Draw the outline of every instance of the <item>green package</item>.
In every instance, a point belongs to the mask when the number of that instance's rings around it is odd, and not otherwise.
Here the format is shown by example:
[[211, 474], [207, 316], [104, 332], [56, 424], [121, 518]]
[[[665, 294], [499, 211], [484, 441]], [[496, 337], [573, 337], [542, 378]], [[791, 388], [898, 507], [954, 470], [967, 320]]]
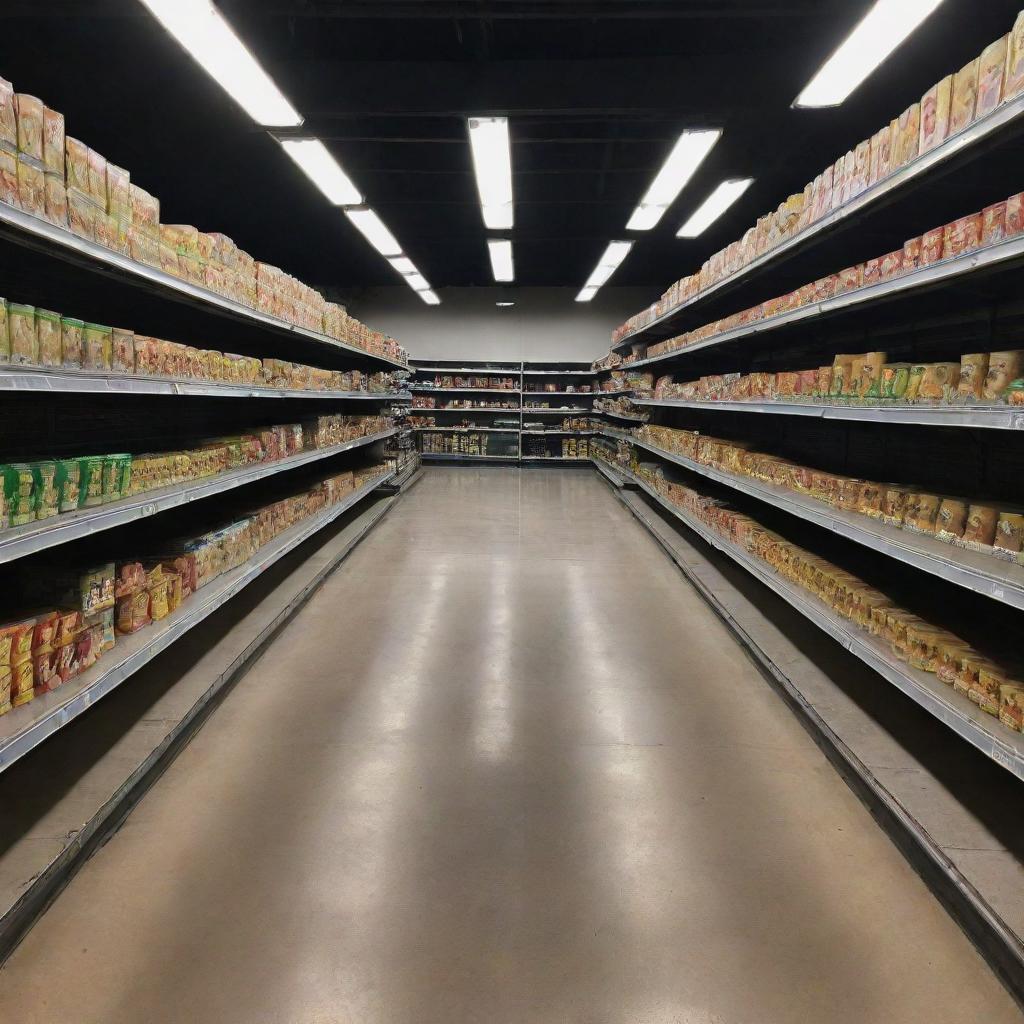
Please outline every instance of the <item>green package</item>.
[[79, 487], [81, 474], [79, 460], [59, 460], [56, 465], [56, 484], [58, 495], [58, 506], [60, 513], [74, 511], [79, 507], [80, 491]]
[[35, 308], [33, 306], [14, 303], [9, 303], [7, 307], [7, 320], [11, 362], [21, 365], [35, 365], [38, 361], [38, 340], [36, 328]]
[[83, 342], [82, 365], [84, 369], [95, 371], [110, 371], [112, 364], [112, 327], [88, 323], [83, 324]]
[[102, 456], [90, 456], [79, 459], [79, 507], [93, 507], [103, 504], [103, 472], [104, 460]]
[[1014, 400], [1014, 395], [1024, 393], [1024, 378], [1019, 378], [1014, 380], [1008, 385], [1000, 400], [1013, 405], [1024, 405], [1024, 402], [1019, 402]]
[[52, 311], [36, 308], [36, 325], [39, 365], [49, 367], [58, 367], [61, 363], [61, 321], [60, 314]]
[[24, 464], [12, 464], [4, 468], [4, 482], [5, 503], [9, 516], [9, 522], [11, 526], [25, 525], [35, 519], [34, 479], [31, 467]]
[[924, 364], [914, 364], [909, 370], [907, 385], [904, 394], [906, 401], [913, 401], [917, 399], [921, 383], [927, 368]]
[[130, 483], [131, 455], [126, 454], [114, 454], [103, 457], [102, 482], [102, 503], [107, 503], [118, 500], [127, 494]]
[[111, 562], [86, 570], [79, 579], [80, 609], [84, 615], [92, 615], [105, 609], [113, 609], [115, 602], [115, 565]]
[[67, 368], [80, 369], [83, 364], [83, 341], [84, 321], [66, 317], [61, 320], [61, 351], [62, 365]]
[[6, 364], [10, 362], [10, 346], [7, 307], [7, 303], [5, 299], [0, 298], [0, 364]]
[[31, 463], [35, 496], [35, 519], [41, 520], [56, 516], [59, 512], [58, 493], [56, 485], [56, 463], [51, 461]]

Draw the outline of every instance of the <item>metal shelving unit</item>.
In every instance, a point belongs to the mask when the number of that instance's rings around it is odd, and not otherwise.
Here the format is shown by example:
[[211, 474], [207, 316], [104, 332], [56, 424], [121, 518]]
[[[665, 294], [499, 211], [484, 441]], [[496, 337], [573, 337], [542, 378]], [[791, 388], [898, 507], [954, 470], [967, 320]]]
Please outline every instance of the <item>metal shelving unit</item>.
[[876, 304], [910, 296], [927, 289], [966, 281], [976, 274], [988, 271], [1014, 269], [1024, 257], [1024, 234], [950, 258], [876, 284], [850, 291], [818, 303], [813, 303], [763, 319], [663, 353], [630, 362], [626, 368], [633, 369], [677, 359], [692, 353], [767, 334], [800, 323], [817, 322]]
[[1024, 407], [971, 405], [957, 406], [904, 405], [878, 406], [866, 406], [773, 401], [698, 401], [634, 398], [634, 404], [652, 407], [776, 415], [894, 424], [1013, 430], [1024, 429]]
[[605, 436], [627, 441], [655, 455], [734, 490], [748, 495], [908, 565], [1005, 604], [1024, 610], [1024, 567], [979, 552], [958, 548], [934, 538], [910, 532], [878, 522], [866, 516], [836, 508], [777, 486], [719, 471], [678, 454], [669, 452], [627, 434], [605, 430]]
[[415, 431], [428, 431], [448, 433], [518, 433], [517, 429], [513, 428], [464, 427], [426, 426], [415, 426], [411, 428]]
[[325, 334], [294, 325], [279, 318], [252, 308], [204, 287], [181, 279], [162, 270], [148, 266], [96, 243], [79, 237], [70, 231], [0, 203], [0, 236], [49, 256], [165, 298], [169, 298], [207, 312], [230, 318], [286, 336], [303, 338], [336, 352], [347, 352], [367, 361], [394, 368], [407, 369], [406, 364], [336, 340]]
[[104, 505], [55, 516], [47, 519], [0, 531], [0, 563], [5, 563], [88, 536], [252, 483], [256, 481], [383, 440], [397, 433], [396, 428], [326, 448], [316, 449], [274, 461], [243, 468], [181, 485], [150, 491]]
[[422, 452], [420, 457], [424, 460], [457, 461], [473, 460], [476, 461], [506, 461], [517, 462], [521, 459], [519, 455], [508, 456], [494, 455], [482, 455], [463, 453], [438, 453]]
[[625, 349], [646, 335], [653, 340], [675, 333], [670, 326], [685, 313], [694, 310], [711, 298], [725, 294], [767, 269], [780, 264], [799, 252], [808, 250], [817, 241], [843, 227], [853, 227], [865, 219], [865, 215], [882, 209], [900, 193], [921, 182], [931, 173], [945, 174], [953, 161], [966, 155], [983, 155], [988, 144], [1009, 129], [1015, 129], [1024, 109], [1024, 95], [1003, 104], [986, 116], [975, 121], [928, 152], [919, 156], [884, 179], [737, 271], [622, 338], [611, 347], [615, 350]]
[[518, 395], [523, 394], [519, 389], [512, 389], [456, 387], [449, 388], [430, 386], [422, 386], [410, 385], [408, 391], [418, 393], [456, 394], [467, 392], [471, 394], [491, 394]]
[[154, 624], [129, 637], [119, 637], [116, 646], [91, 669], [53, 691], [37, 696], [33, 701], [0, 717], [0, 771], [4, 770], [77, 717], [153, 659], [188, 631], [208, 617], [279, 560], [336, 519], [394, 476], [393, 470], [374, 480], [336, 504], [285, 531], [241, 566], [218, 577], [201, 589], [161, 623]]
[[409, 392], [391, 392], [297, 390], [178, 379], [112, 374], [95, 374], [62, 370], [49, 370], [35, 367], [22, 369], [5, 367], [0, 370], [0, 392], [14, 393], [27, 392], [116, 395], [151, 395], [230, 398], [288, 398], [387, 402], [410, 401]]
[[[916, 670], [895, 657], [883, 642], [839, 616], [817, 598], [774, 573], [770, 568], [661, 496], [644, 481], [623, 469], [616, 467], [616, 472], [636, 485], [667, 511], [704, 540], [736, 562], [835, 640], [960, 736], [1019, 778], [1024, 780], [1024, 736], [1001, 726], [998, 720], [982, 711], [972, 702], [938, 681], [933, 675]], [[594, 459], [600, 469], [601, 460]]]

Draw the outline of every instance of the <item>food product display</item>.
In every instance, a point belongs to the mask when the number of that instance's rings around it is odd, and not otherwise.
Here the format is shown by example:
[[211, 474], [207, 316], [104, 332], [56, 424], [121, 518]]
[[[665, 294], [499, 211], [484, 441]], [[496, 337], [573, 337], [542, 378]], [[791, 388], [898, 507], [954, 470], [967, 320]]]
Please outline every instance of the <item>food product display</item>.
[[152, 454], [110, 454], [0, 466], [3, 496], [0, 506], [0, 530], [69, 512], [100, 506], [131, 496], [207, 478], [239, 468], [275, 461], [308, 450], [325, 448], [386, 431], [394, 425], [388, 416], [328, 415], [298, 423], [262, 428], [234, 436], [207, 441], [196, 448]]
[[491, 399], [482, 399], [478, 396], [473, 398], [440, 400], [436, 398], [413, 394], [410, 406], [415, 409], [460, 410], [483, 409], [497, 409], [518, 410], [520, 406], [517, 400], [496, 401]]
[[457, 390], [464, 389], [476, 391], [489, 390], [500, 390], [509, 391], [518, 389], [518, 379], [512, 376], [504, 377], [489, 375], [455, 375], [437, 374], [432, 378], [417, 378], [414, 387], [433, 388], [448, 390]]
[[201, 232], [195, 226], [161, 224], [159, 201], [131, 181], [130, 173], [77, 139], [66, 135], [64, 117], [34, 96], [14, 92], [12, 84], [0, 78], [0, 201], [137, 261], [280, 320], [384, 358], [407, 363], [407, 355], [396, 340], [371, 329], [348, 314], [344, 308], [276, 267], [256, 260], [224, 234]]
[[744, 235], [706, 260], [699, 271], [673, 283], [658, 301], [627, 320], [612, 333], [613, 345], [642, 329], [655, 320], [741, 270], [873, 186], [979, 119], [991, 114], [1000, 104], [1017, 97], [1024, 89], [1024, 12], [1020, 14], [1010, 34], [997, 40], [961, 70], [936, 84], [885, 128], [859, 144], [800, 191], [787, 198], [774, 212], [763, 216]]
[[36, 696], [55, 689], [92, 667], [103, 654], [116, 646], [118, 636], [128, 636], [169, 616], [196, 591], [222, 574], [240, 566], [287, 529], [333, 505], [384, 475], [389, 467], [381, 464], [333, 475], [298, 494], [256, 509], [219, 529], [170, 543], [166, 551], [152, 556], [109, 563], [81, 571], [67, 571], [51, 578], [34, 581], [34, 588], [51, 596], [50, 609], [0, 626], [0, 715], [30, 701]]
[[773, 402], [890, 407], [895, 405], [980, 407], [1024, 403], [1024, 379], [1020, 379], [1024, 351], [964, 354], [958, 362], [919, 363], [888, 362], [885, 353], [876, 352], [859, 355], [839, 354], [831, 365], [794, 371], [707, 375], [693, 381], [676, 382], [670, 375], [659, 378], [653, 392], [654, 398], [696, 402]]
[[931, 674], [1014, 731], [1021, 732], [1024, 685], [1012, 667], [1002, 666], [944, 627], [925, 621], [858, 577], [786, 539], [722, 501], [668, 478], [660, 465], [640, 462], [635, 447], [625, 454], [600, 445], [592, 445], [591, 454], [644, 481], [667, 502], [787, 580], [820, 600], [830, 611], [885, 646], [912, 669]]
[[[652, 345], [645, 351], [648, 358], [664, 355], [697, 343], [711, 341], [731, 331], [747, 327], [813, 304], [822, 303], [842, 294], [866, 288], [901, 276], [926, 265], [963, 256], [983, 246], [1024, 233], [1024, 193], [1018, 193], [1007, 200], [928, 232], [919, 238], [909, 240], [902, 249], [808, 283], [784, 295], [769, 299], [757, 305]], [[984, 232], [988, 223], [988, 238]]]
[[647, 419], [649, 415], [646, 411], [634, 405], [629, 398], [624, 397], [620, 398], [605, 398], [597, 400], [594, 404], [595, 411], [603, 412], [612, 414], [619, 418], [643, 421]]
[[493, 454], [501, 456], [514, 455], [515, 451], [509, 451], [507, 442], [501, 444], [499, 449], [491, 450], [491, 440], [495, 435], [488, 433], [445, 433], [429, 432], [421, 435], [420, 450], [423, 454], [448, 454], [481, 456]]
[[292, 390], [391, 393], [397, 390], [395, 376], [389, 372], [366, 373], [357, 369], [343, 371], [322, 369], [275, 358], [262, 359], [203, 349], [134, 333], [130, 330], [83, 322], [48, 310], [0, 299], [0, 363], [28, 367], [42, 367], [102, 374], [118, 374], [215, 383], [239, 384]]
[[1024, 564], [1022, 549], [1022, 505], [1011, 509], [989, 501], [930, 493], [910, 484], [884, 483], [851, 478], [802, 465], [774, 455], [759, 452], [746, 442], [730, 441], [688, 430], [648, 424], [633, 429], [630, 435], [662, 452], [679, 455], [696, 464], [736, 478], [745, 477], [784, 489], [838, 510], [860, 514], [890, 526], [937, 539], [949, 545]]

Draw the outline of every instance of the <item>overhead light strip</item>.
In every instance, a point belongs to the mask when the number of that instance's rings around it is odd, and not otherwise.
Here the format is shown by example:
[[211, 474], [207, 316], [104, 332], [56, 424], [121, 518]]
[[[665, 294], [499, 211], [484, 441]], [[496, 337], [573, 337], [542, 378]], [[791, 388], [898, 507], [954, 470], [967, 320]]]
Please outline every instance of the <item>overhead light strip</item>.
[[822, 66], [793, 103], [794, 107], [819, 107], [838, 106], [939, 6], [942, 0], [877, 0], [842, 44]]
[[734, 179], [723, 181], [693, 213], [677, 232], [677, 237], [694, 238], [703, 233], [743, 195], [753, 182], [752, 178]]
[[507, 117], [492, 117], [482, 118], [470, 117], [467, 123], [474, 171], [484, 223], [487, 228], [497, 230], [511, 230], [514, 221], [510, 142]]
[[363, 202], [363, 196], [321, 141], [315, 138], [293, 139], [286, 139], [279, 140], [284, 150], [320, 190], [331, 203], [338, 206], [357, 205]]
[[626, 225], [627, 230], [639, 231], [651, 229], [656, 226], [667, 209], [675, 200], [722, 135], [721, 130], [686, 131], [682, 133]]
[[299, 126], [304, 120], [263, 69], [210, 0], [141, 0], [161, 24], [197, 62], [258, 124], [269, 127]]
[[498, 282], [512, 282], [514, 278], [514, 266], [512, 244], [511, 240], [488, 239], [487, 243], [488, 247], [494, 280]]
[[634, 245], [634, 241], [614, 241], [609, 244], [599, 260], [597, 265], [581, 290], [576, 297], [576, 302], [586, 302], [591, 301], [598, 291], [611, 277], [626, 257]]

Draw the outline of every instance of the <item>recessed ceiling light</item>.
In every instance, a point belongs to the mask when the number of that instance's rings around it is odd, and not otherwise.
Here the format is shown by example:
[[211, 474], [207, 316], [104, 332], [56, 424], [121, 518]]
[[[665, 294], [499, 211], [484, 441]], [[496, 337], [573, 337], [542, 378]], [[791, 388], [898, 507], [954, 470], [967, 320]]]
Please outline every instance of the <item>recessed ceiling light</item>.
[[285, 151], [291, 158], [317, 186], [331, 203], [338, 205], [357, 205], [363, 201], [362, 195], [321, 141], [317, 139], [281, 139], [281, 144]]
[[389, 263], [399, 274], [406, 275], [418, 273], [417, 269], [409, 257], [401, 256], [387, 259]]
[[513, 200], [510, 145], [507, 118], [502, 117], [468, 118], [468, 129], [474, 170], [485, 227], [492, 229], [510, 229], [513, 225]]
[[429, 282], [419, 273], [413, 273], [415, 274], [405, 275], [405, 280], [414, 291], [424, 291], [430, 288]]
[[717, 130], [684, 131], [679, 138], [627, 224], [627, 230], [649, 230], [654, 227], [691, 178], [723, 133]]
[[598, 292], [598, 287], [588, 286], [584, 286], [577, 295], [575, 301], [578, 302], [590, 302]]
[[432, 305], [436, 305], [440, 304], [440, 298], [431, 290], [417, 291], [417, 293], [426, 304]]
[[210, 0], [141, 0], [162, 25], [200, 65], [259, 125], [279, 127], [300, 125], [304, 120], [273, 82]]
[[693, 238], [699, 236], [733, 204], [749, 187], [753, 182], [753, 178], [724, 180], [707, 198], [680, 228], [677, 233], [677, 237]]
[[877, 0], [842, 44], [822, 66], [793, 103], [794, 107], [822, 107], [839, 105], [938, 7], [942, 0]]
[[345, 214], [355, 226], [378, 252], [387, 257], [396, 257], [402, 254], [401, 246], [377, 214], [371, 208], [345, 210]]
[[514, 280], [514, 270], [512, 244], [511, 240], [501, 239], [488, 239], [487, 243], [491, 262], [494, 280], [500, 282], [510, 282]]
[[494, 304], [498, 307], [512, 307], [515, 305], [514, 301], [499, 301]]

